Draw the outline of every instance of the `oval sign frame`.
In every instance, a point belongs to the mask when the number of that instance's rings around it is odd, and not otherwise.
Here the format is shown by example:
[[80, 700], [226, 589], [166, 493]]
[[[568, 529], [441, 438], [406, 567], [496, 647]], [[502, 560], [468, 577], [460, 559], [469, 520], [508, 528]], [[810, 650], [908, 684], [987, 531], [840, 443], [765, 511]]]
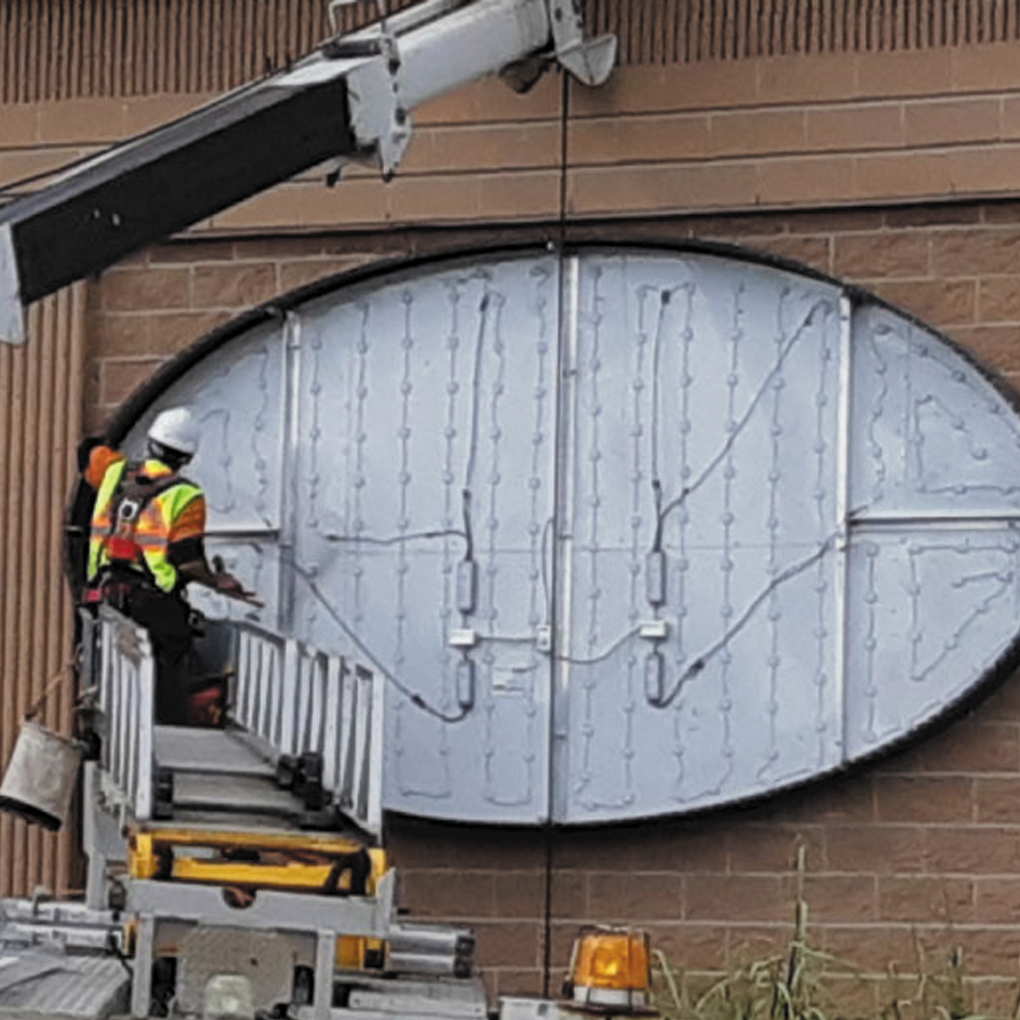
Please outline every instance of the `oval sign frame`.
[[[311, 643], [344, 650], [346, 638], [289, 567], [312, 574], [392, 683], [387, 691], [384, 807], [459, 822], [582, 824], [692, 812], [758, 798], [873, 760], [950, 718], [1020, 662], [1020, 538], [1020, 415], [1016, 395], [953, 342], [877, 297], [792, 262], [725, 245], [508, 246], [378, 264], [325, 279], [260, 306], [207, 335], [160, 370], [115, 415], [109, 435], [136, 447], [154, 410], [186, 399], [200, 408], [209, 436], [193, 473], [210, 487], [212, 544], [270, 599], [274, 625]], [[286, 529], [295, 558], [288, 566], [279, 546]]]

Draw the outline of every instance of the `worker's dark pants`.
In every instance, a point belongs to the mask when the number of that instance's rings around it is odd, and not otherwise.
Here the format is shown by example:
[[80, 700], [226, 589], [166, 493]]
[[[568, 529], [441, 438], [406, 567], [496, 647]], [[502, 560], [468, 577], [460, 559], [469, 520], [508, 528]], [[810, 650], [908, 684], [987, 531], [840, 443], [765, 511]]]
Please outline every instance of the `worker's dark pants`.
[[187, 718], [189, 668], [192, 649], [192, 636], [189, 620], [190, 609], [187, 603], [177, 596], [164, 593], [146, 584], [128, 584], [119, 587], [115, 596], [107, 600], [115, 607], [147, 630], [152, 644], [156, 667], [155, 722], [169, 725], [186, 725]]

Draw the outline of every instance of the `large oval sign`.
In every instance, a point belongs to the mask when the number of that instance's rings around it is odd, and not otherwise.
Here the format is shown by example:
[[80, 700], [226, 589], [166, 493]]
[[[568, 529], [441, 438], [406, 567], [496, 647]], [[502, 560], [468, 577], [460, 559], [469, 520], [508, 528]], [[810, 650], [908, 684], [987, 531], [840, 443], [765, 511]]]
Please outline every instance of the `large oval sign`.
[[1020, 601], [1020, 426], [1014, 406], [950, 343], [902, 314], [830, 281], [727, 252], [584, 249], [493, 254], [426, 264], [280, 302], [277, 312], [220, 334], [151, 403], [129, 436], [137, 450], [152, 412], [183, 401], [197, 408], [207, 435], [194, 471], [211, 494], [213, 545], [268, 602], [261, 621], [325, 649], [356, 651], [387, 678], [384, 802], [391, 809], [456, 820], [586, 822], [690, 811], [767, 793], [867, 758], [933, 720], [1013, 657]]

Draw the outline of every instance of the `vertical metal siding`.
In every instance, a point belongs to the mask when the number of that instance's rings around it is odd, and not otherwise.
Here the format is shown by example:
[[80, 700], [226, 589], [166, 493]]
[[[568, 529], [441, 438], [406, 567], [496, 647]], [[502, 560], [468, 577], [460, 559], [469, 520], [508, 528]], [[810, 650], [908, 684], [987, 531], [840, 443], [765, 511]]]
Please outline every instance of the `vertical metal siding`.
[[[289, 63], [329, 34], [328, 0], [93, 0], [10, 0], [0, 5], [0, 104], [69, 98], [219, 92]], [[621, 64], [678, 63], [811, 53], [911, 50], [1020, 40], [1020, 0], [639, 0], [582, 0], [588, 22], [595, 31], [613, 31], [619, 36]], [[362, 0], [341, 10], [342, 28], [347, 31], [376, 17], [376, 3]], [[390, 11], [407, 7], [414, 0], [389, 0]]]
[[[76, 285], [34, 306], [30, 313], [30, 343], [23, 348], [0, 348], [0, 761], [7, 763], [22, 717], [71, 657], [73, 613], [62, 570], [62, 512], [75, 468], [75, 448], [81, 432], [84, 383], [84, 285]], [[5, 815], [0, 816], [0, 896], [27, 893], [40, 884], [56, 891], [65, 890], [73, 870], [75, 833], [67, 831], [55, 837]], [[68, 682], [56, 687], [46, 702], [39, 719], [59, 732], [70, 733], [74, 692]]]

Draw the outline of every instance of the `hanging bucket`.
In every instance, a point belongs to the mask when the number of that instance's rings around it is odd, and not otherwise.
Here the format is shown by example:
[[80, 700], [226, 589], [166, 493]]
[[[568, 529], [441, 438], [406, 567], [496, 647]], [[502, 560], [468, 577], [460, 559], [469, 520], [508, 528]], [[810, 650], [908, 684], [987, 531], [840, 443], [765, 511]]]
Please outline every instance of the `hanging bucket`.
[[23, 723], [0, 788], [0, 809], [17, 814], [30, 823], [41, 825], [50, 830], [58, 830], [65, 821], [76, 784], [82, 752], [79, 744], [27, 719]]

